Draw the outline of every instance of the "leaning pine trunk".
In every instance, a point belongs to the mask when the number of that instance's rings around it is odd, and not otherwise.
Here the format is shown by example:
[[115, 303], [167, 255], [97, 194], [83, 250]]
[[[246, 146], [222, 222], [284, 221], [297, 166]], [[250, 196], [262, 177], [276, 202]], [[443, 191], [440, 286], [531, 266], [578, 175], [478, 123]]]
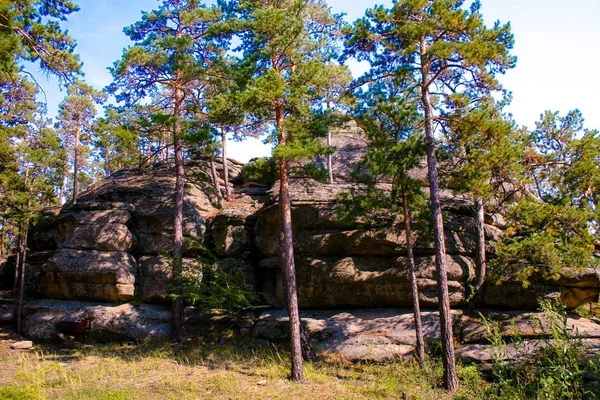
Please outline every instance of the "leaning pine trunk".
[[24, 297], [25, 281], [25, 264], [27, 252], [28, 221], [24, 222], [24, 231], [21, 236], [20, 251], [20, 260], [18, 266], [20, 273], [20, 280], [19, 295], [17, 309], [17, 332], [20, 336], [22, 333], [22, 314]]
[[476, 272], [476, 277], [475, 290], [477, 294], [480, 291], [484, 284], [486, 275], [486, 245], [484, 221], [484, 206], [482, 197], [475, 200], [476, 216], [477, 245], [476, 264], [477, 269]]
[[420, 43], [421, 59], [421, 72], [422, 78], [421, 97], [425, 119], [425, 135], [430, 196], [432, 212], [432, 218], [437, 278], [440, 325], [442, 348], [442, 358], [444, 369], [444, 387], [449, 394], [454, 394], [458, 389], [459, 385], [456, 367], [455, 353], [453, 345], [453, 335], [446, 266], [446, 253], [443, 220], [439, 195], [439, 191], [437, 167], [437, 160], [435, 150], [434, 121], [433, 108], [431, 102], [428, 85], [429, 66], [426, 53], [427, 45], [423, 36]]
[[415, 331], [417, 347], [417, 355], [421, 368], [425, 370], [425, 351], [421, 315], [420, 310], [418, 286], [416, 274], [416, 269], [413, 251], [413, 246], [411, 224], [411, 219], [410, 215], [408, 197], [406, 193], [403, 193], [403, 200], [404, 218], [405, 226], [405, 231], [407, 243], [407, 250], [409, 262], [409, 270], [412, 292], [414, 313]]
[[231, 201], [232, 199], [229, 183], [228, 161], [227, 158], [227, 147], [226, 132], [223, 126], [221, 127], [222, 137], [222, 155], [223, 173], [223, 177], [225, 188], [225, 197], [227, 201]]
[[218, 180], [218, 176], [213, 159], [211, 157], [210, 161], [210, 165], [212, 178], [218, 201], [219, 205], [222, 206], [223, 204], [223, 197], [222, 197], [220, 185]]

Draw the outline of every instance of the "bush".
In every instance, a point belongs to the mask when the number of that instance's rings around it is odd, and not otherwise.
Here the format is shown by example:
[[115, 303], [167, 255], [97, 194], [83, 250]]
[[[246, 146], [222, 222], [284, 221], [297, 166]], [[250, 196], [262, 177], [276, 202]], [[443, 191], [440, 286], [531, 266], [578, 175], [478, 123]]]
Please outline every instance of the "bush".
[[277, 166], [273, 158], [267, 157], [257, 158], [252, 160], [243, 167], [241, 174], [245, 182], [255, 182], [264, 184], [270, 186], [277, 180]]
[[[586, 365], [582, 340], [572, 336], [571, 330], [568, 326], [564, 305], [554, 305], [548, 300], [540, 300], [541, 307], [547, 326], [550, 330], [551, 336], [543, 340], [542, 346], [532, 353], [531, 348], [519, 335], [514, 338], [513, 345], [519, 357], [512, 361], [506, 361], [504, 356], [507, 348], [507, 343], [501, 335], [497, 323], [484, 320], [491, 341], [496, 351], [496, 359], [493, 371], [497, 384], [490, 389], [494, 395], [504, 399], [520, 399], [524, 398], [543, 399], [586, 399], [599, 397], [600, 393], [597, 385], [584, 384], [584, 372], [582, 366]], [[588, 362], [588, 366], [592, 367], [593, 381], [597, 382], [599, 377], [597, 373], [596, 363]]]

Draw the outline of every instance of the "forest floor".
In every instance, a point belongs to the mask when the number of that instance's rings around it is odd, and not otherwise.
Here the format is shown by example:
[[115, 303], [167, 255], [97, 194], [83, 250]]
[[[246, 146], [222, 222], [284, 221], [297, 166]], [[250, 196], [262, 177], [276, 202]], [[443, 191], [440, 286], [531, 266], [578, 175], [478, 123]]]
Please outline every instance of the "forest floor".
[[[450, 399], [439, 386], [442, 374], [440, 362], [430, 361], [427, 371], [421, 371], [415, 363], [403, 362], [379, 364], [367, 363], [352, 364], [335, 357], [313, 363], [305, 363], [305, 382], [300, 384], [288, 381], [289, 359], [286, 349], [246, 340], [232, 338], [215, 341], [205, 338], [189, 339], [183, 346], [176, 348], [167, 343], [110, 344], [76, 345], [34, 343], [31, 350], [12, 350], [9, 345], [19, 339], [11, 328], [0, 325], [0, 399], [62, 399], [124, 400], [185, 399], [363, 399], [369, 398], [386, 399]], [[462, 387], [456, 398], [469, 399], [485, 398], [486, 389], [492, 385], [484, 380], [473, 366], [458, 366]]]

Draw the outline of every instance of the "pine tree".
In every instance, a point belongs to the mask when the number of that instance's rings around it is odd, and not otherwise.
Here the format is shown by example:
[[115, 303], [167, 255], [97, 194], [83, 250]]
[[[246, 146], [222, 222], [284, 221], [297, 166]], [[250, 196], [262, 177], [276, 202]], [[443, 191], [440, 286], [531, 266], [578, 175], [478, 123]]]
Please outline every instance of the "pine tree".
[[[435, 246], [444, 371], [444, 386], [449, 393], [455, 393], [458, 388], [458, 380], [456, 372], [446, 268], [446, 252], [439, 189], [435, 133], [435, 124], [443, 122], [435, 113], [445, 107], [449, 95], [464, 92], [487, 92], [501, 88], [493, 75], [503, 72], [514, 65], [515, 59], [507, 52], [512, 48], [513, 40], [509, 24], [503, 25], [497, 23], [490, 29], [484, 25], [479, 1], [474, 1], [468, 9], [464, 9], [464, 0], [400, 0], [390, 9], [379, 6], [367, 11], [366, 16], [356, 22], [347, 39], [347, 54], [371, 62], [369, 78], [373, 79], [393, 75], [407, 93], [418, 94], [420, 100], [416, 103], [424, 117], [425, 142], [427, 149], [427, 160]], [[437, 102], [432, 101], [432, 93], [436, 96]]]
[[556, 112], [545, 112], [530, 135], [531, 143], [526, 160], [536, 188], [537, 196], [528, 195], [509, 209], [508, 218], [509, 225], [502, 240], [497, 247], [497, 258], [493, 263], [498, 274], [511, 274], [527, 285], [533, 275], [540, 275], [544, 278], [554, 279], [582, 268], [598, 267], [600, 255], [600, 217], [598, 195], [600, 184], [600, 133], [596, 130], [585, 129], [583, 117], [578, 110], [572, 110], [563, 117]]
[[279, 207], [281, 264], [289, 319], [292, 357], [291, 379], [298, 382], [303, 380], [301, 334], [296, 285], [289, 186], [289, 162], [325, 153], [327, 149], [314, 138], [316, 134], [324, 136], [329, 128], [322, 123], [322, 118], [315, 112], [323, 103], [325, 97], [312, 89], [325, 86], [330, 70], [335, 64], [331, 63], [334, 36], [339, 28], [340, 16], [332, 16], [325, 2], [318, 0], [301, 1], [295, 0], [271, 1], [259, 1], [251, 0], [238, 3], [238, 18], [230, 23], [241, 38], [240, 50], [244, 53], [241, 71], [249, 74], [242, 96], [242, 104], [247, 111], [252, 123], [272, 125], [276, 146], [274, 153], [279, 169]]
[[509, 97], [499, 102], [488, 96], [474, 103], [471, 98], [464, 94], [458, 94], [450, 98], [448, 109], [442, 114], [445, 121], [443, 139], [443, 150], [447, 159], [443, 162], [445, 184], [456, 192], [469, 193], [473, 198], [477, 232], [476, 265], [476, 274], [475, 291], [480, 292], [485, 280], [487, 267], [484, 216], [486, 204], [494, 204], [497, 212], [525, 179], [524, 160], [526, 139], [522, 131], [516, 128], [514, 122], [503, 111], [504, 106], [508, 104]]
[[80, 62], [78, 56], [74, 54], [75, 41], [65, 32], [60, 27], [59, 22], [66, 20], [67, 16], [79, 10], [78, 6], [70, 0], [20, 0], [19, 2], [11, 1], [4, 1], [0, 3], [0, 81], [8, 81], [11, 74], [19, 73], [25, 62], [39, 62], [40, 68], [44, 71], [55, 74], [69, 81], [73, 73], [80, 71]]
[[[171, 129], [171, 137], [167, 143], [173, 143], [175, 156], [176, 179], [174, 221], [173, 266], [173, 279], [177, 280], [181, 276], [183, 249], [183, 205], [185, 181], [183, 132], [187, 106], [191, 100], [191, 87], [202, 87], [208, 70], [219, 51], [211, 32], [211, 26], [222, 18], [222, 12], [216, 7], [206, 7], [197, 0], [164, 0], [157, 10], [143, 13], [140, 21], [123, 30], [136, 44], [124, 50], [122, 59], [116, 62], [111, 70], [115, 81], [108, 89], [116, 95], [117, 100], [129, 105], [139, 104], [153, 96], [161, 105]], [[181, 297], [173, 300], [173, 337], [175, 341], [181, 340], [183, 324], [183, 303]]]
[[[414, 260], [411, 209], [426, 209], [421, 183], [411, 177], [411, 170], [420, 166], [420, 162], [425, 153], [420, 130], [416, 129], [419, 119], [415, 105], [404, 97], [402, 91], [397, 90], [391, 79], [383, 79], [369, 85], [365, 90], [358, 91], [359, 106], [355, 113], [360, 124], [369, 140], [369, 151], [359, 163], [353, 175], [360, 182], [367, 186], [349, 198], [350, 205], [345, 212], [357, 216], [367, 215], [375, 210], [382, 209], [392, 213], [402, 213], [404, 220], [403, 224], [406, 237], [408, 262], [414, 313], [416, 344], [416, 354], [422, 368], [425, 368], [425, 356], [424, 339], [421, 319], [415, 259]], [[380, 183], [391, 183], [391, 190], [387, 191], [379, 188]]]
[[152, 139], [148, 136], [148, 132], [142, 131], [144, 126], [140, 126], [140, 116], [133, 112], [126, 112], [132, 110], [130, 109], [121, 112], [115, 107], [109, 106], [105, 108], [105, 116], [98, 119], [94, 127], [94, 157], [101, 166], [106, 176], [110, 175], [114, 172], [124, 168], [131, 168], [139, 166], [144, 162], [146, 157], [150, 157], [153, 152], [149, 145]]
[[90, 142], [93, 130], [93, 124], [96, 113], [95, 105], [100, 105], [106, 98], [106, 94], [95, 89], [81, 81], [76, 81], [68, 87], [67, 97], [59, 104], [59, 110], [57, 118], [58, 122], [58, 126], [65, 136], [65, 142], [72, 143], [73, 155], [73, 179], [72, 204], [76, 204], [79, 191], [80, 170], [87, 152], [82, 152], [82, 138]]

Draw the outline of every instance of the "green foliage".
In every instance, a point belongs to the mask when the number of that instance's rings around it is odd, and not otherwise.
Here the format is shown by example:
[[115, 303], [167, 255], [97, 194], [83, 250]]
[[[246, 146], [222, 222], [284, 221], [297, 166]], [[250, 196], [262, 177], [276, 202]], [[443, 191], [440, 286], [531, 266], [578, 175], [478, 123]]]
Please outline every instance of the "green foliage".
[[[594, 385], [585, 384], [582, 367], [586, 364], [582, 339], [573, 336], [574, 332], [569, 328], [564, 308], [561, 304], [553, 305], [549, 300], [540, 300], [541, 308], [546, 326], [550, 329], [551, 337], [543, 339], [543, 343], [537, 350], [533, 350], [521, 338], [517, 336], [513, 345], [519, 357], [515, 362], [509, 362], [502, 360], [507, 344], [500, 333], [497, 323], [488, 321], [484, 318], [486, 328], [496, 351], [496, 359], [492, 372], [497, 383], [490, 388], [490, 395], [505, 399], [535, 398], [540, 399], [582, 399], [595, 398], [600, 395], [600, 375], [594, 370]], [[599, 360], [588, 362], [588, 366], [594, 367]]]
[[307, 163], [309, 164], [302, 165], [298, 167], [292, 167], [290, 172], [290, 176], [294, 178], [310, 178], [322, 183], [328, 183], [328, 173], [327, 169], [323, 166], [319, 165], [315, 163]]
[[509, 226], [497, 248], [498, 257], [493, 263], [497, 275], [512, 274], [526, 283], [531, 274], [538, 273], [545, 277], [555, 278], [585, 267], [595, 267], [599, 265], [598, 243], [600, 243], [598, 196], [600, 179], [600, 134], [596, 131], [583, 129], [583, 116], [576, 109], [562, 118], [556, 113], [546, 112], [530, 136], [531, 141], [526, 163], [535, 184], [529, 195], [511, 207], [508, 213]]
[[441, 147], [441, 156], [444, 160], [443, 165], [445, 185], [458, 192], [467, 192], [488, 202], [497, 198], [497, 203], [502, 203], [507, 196], [507, 184], [516, 187], [527, 179], [523, 162], [527, 141], [525, 132], [516, 128], [509, 115], [504, 114], [503, 108], [509, 103], [510, 97], [498, 102], [489, 96], [474, 103], [466, 94], [457, 94], [448, 99], [450, 108], [444, 112], [444, 118], [447, 122]]
[[277, 165], [273, 158], [267, 157], [252, 159], [246, 164], [245, 164], [241, 172], [244, 182], [255, 182], [264, 184], [270, 186], [277, 180], [278, 172]]
[[0, 398], [6, 400], [42, 400], [43, 398], [40, 390], [28, 385], [24, 387], [6, 386], [0, 387]]
[[94, 131], [94, 155], [98, 163], [104, 171], [107, 176], [114, 172], [124, 168], [132, 168], [140, 165], [145, 158], [142, 148], [145, 143], [148, 151], [152, 153], [152, 148], [148, 146], [150, 141], [147, 133], [142, 130], [145, 121], [142, 116], [136, 113], [132, 107], [130, 112], [125, 111], [121, 112], [115, 107], [110, 106], [105, 108], [105, 118], [98, 118]]
[[239, 95], [240, 104], [247, 114], [248, 121], [256, 125], [264, 126], [271, 131], [271, 141], [276, 143], [274, 158], [296, 161], [329, 151], [317, 138], [326, 135], [328, 128], [323, 110], [327, 103], [337, 102], [341, 96], [334, 96], [339, 87], [335, 87], [333, 77], [341, 83], [348, 74], [347, 69], [333, 62], [336, 50], [335, 37], [340, 28], [341, 22], [340, 16], [330, 14], [327, 4], [323, 0], [300, 1], [296, 0], [272, 1], [236, 1], [236, 18], [229, 21], [231, 29], [239, 36], [241, 43], [238, 49], [244, 54], [237, 68], [237, 81], [243, 83]]
[[257, 297], [256, 292], [247, 284], [247, 277], [244, 271], [244, 261], [236, 259], [234, 263], [228, 261], [226, 266], [222, 261], [216, 261], [211, 264], [203, 260], [201, 272], [197, 270], [192, 273], [184, 270], [182, 278], [174, 282], [173, 290], [171, 297], [181, 297], [187, 304], [195, 305], [205, 310], [224, 309], [230, 311], [236, 311], [242, 308], [249, 307]]
[[66, 20], [68, 15], [79, 10], [78, 6], [70, 0], [21, 0], [17, 2], [4, 0], [0, 2], [0, 81], [5, 81], [6, 77], [17, 72], [24, 62], [39, 62], [40, 68], [44, 71], [56, 74], [62, 78], [70, 78], [74, 72], [79, 72], [80, 64], [79, 58], [73, 53], [75, 42], [60, 26], [60, 22]]
[[185, 303], [198, 306], [205, 310], [220, 309], [235, 311], [251, 305], [253, 301], [257, 299], [257, 295], [249, 281], [248, 274], [248, 266], [242, 258], [221, 260], [216, 257], [214, 251], [206, 246], [202, 242], [198, 241], [194, 244], [200, 248], [201, 254], [192, 262], [183, 263], [183, 270], [181, 276], [171, 278], [168, 295], [172, 299], [181, 298]]

